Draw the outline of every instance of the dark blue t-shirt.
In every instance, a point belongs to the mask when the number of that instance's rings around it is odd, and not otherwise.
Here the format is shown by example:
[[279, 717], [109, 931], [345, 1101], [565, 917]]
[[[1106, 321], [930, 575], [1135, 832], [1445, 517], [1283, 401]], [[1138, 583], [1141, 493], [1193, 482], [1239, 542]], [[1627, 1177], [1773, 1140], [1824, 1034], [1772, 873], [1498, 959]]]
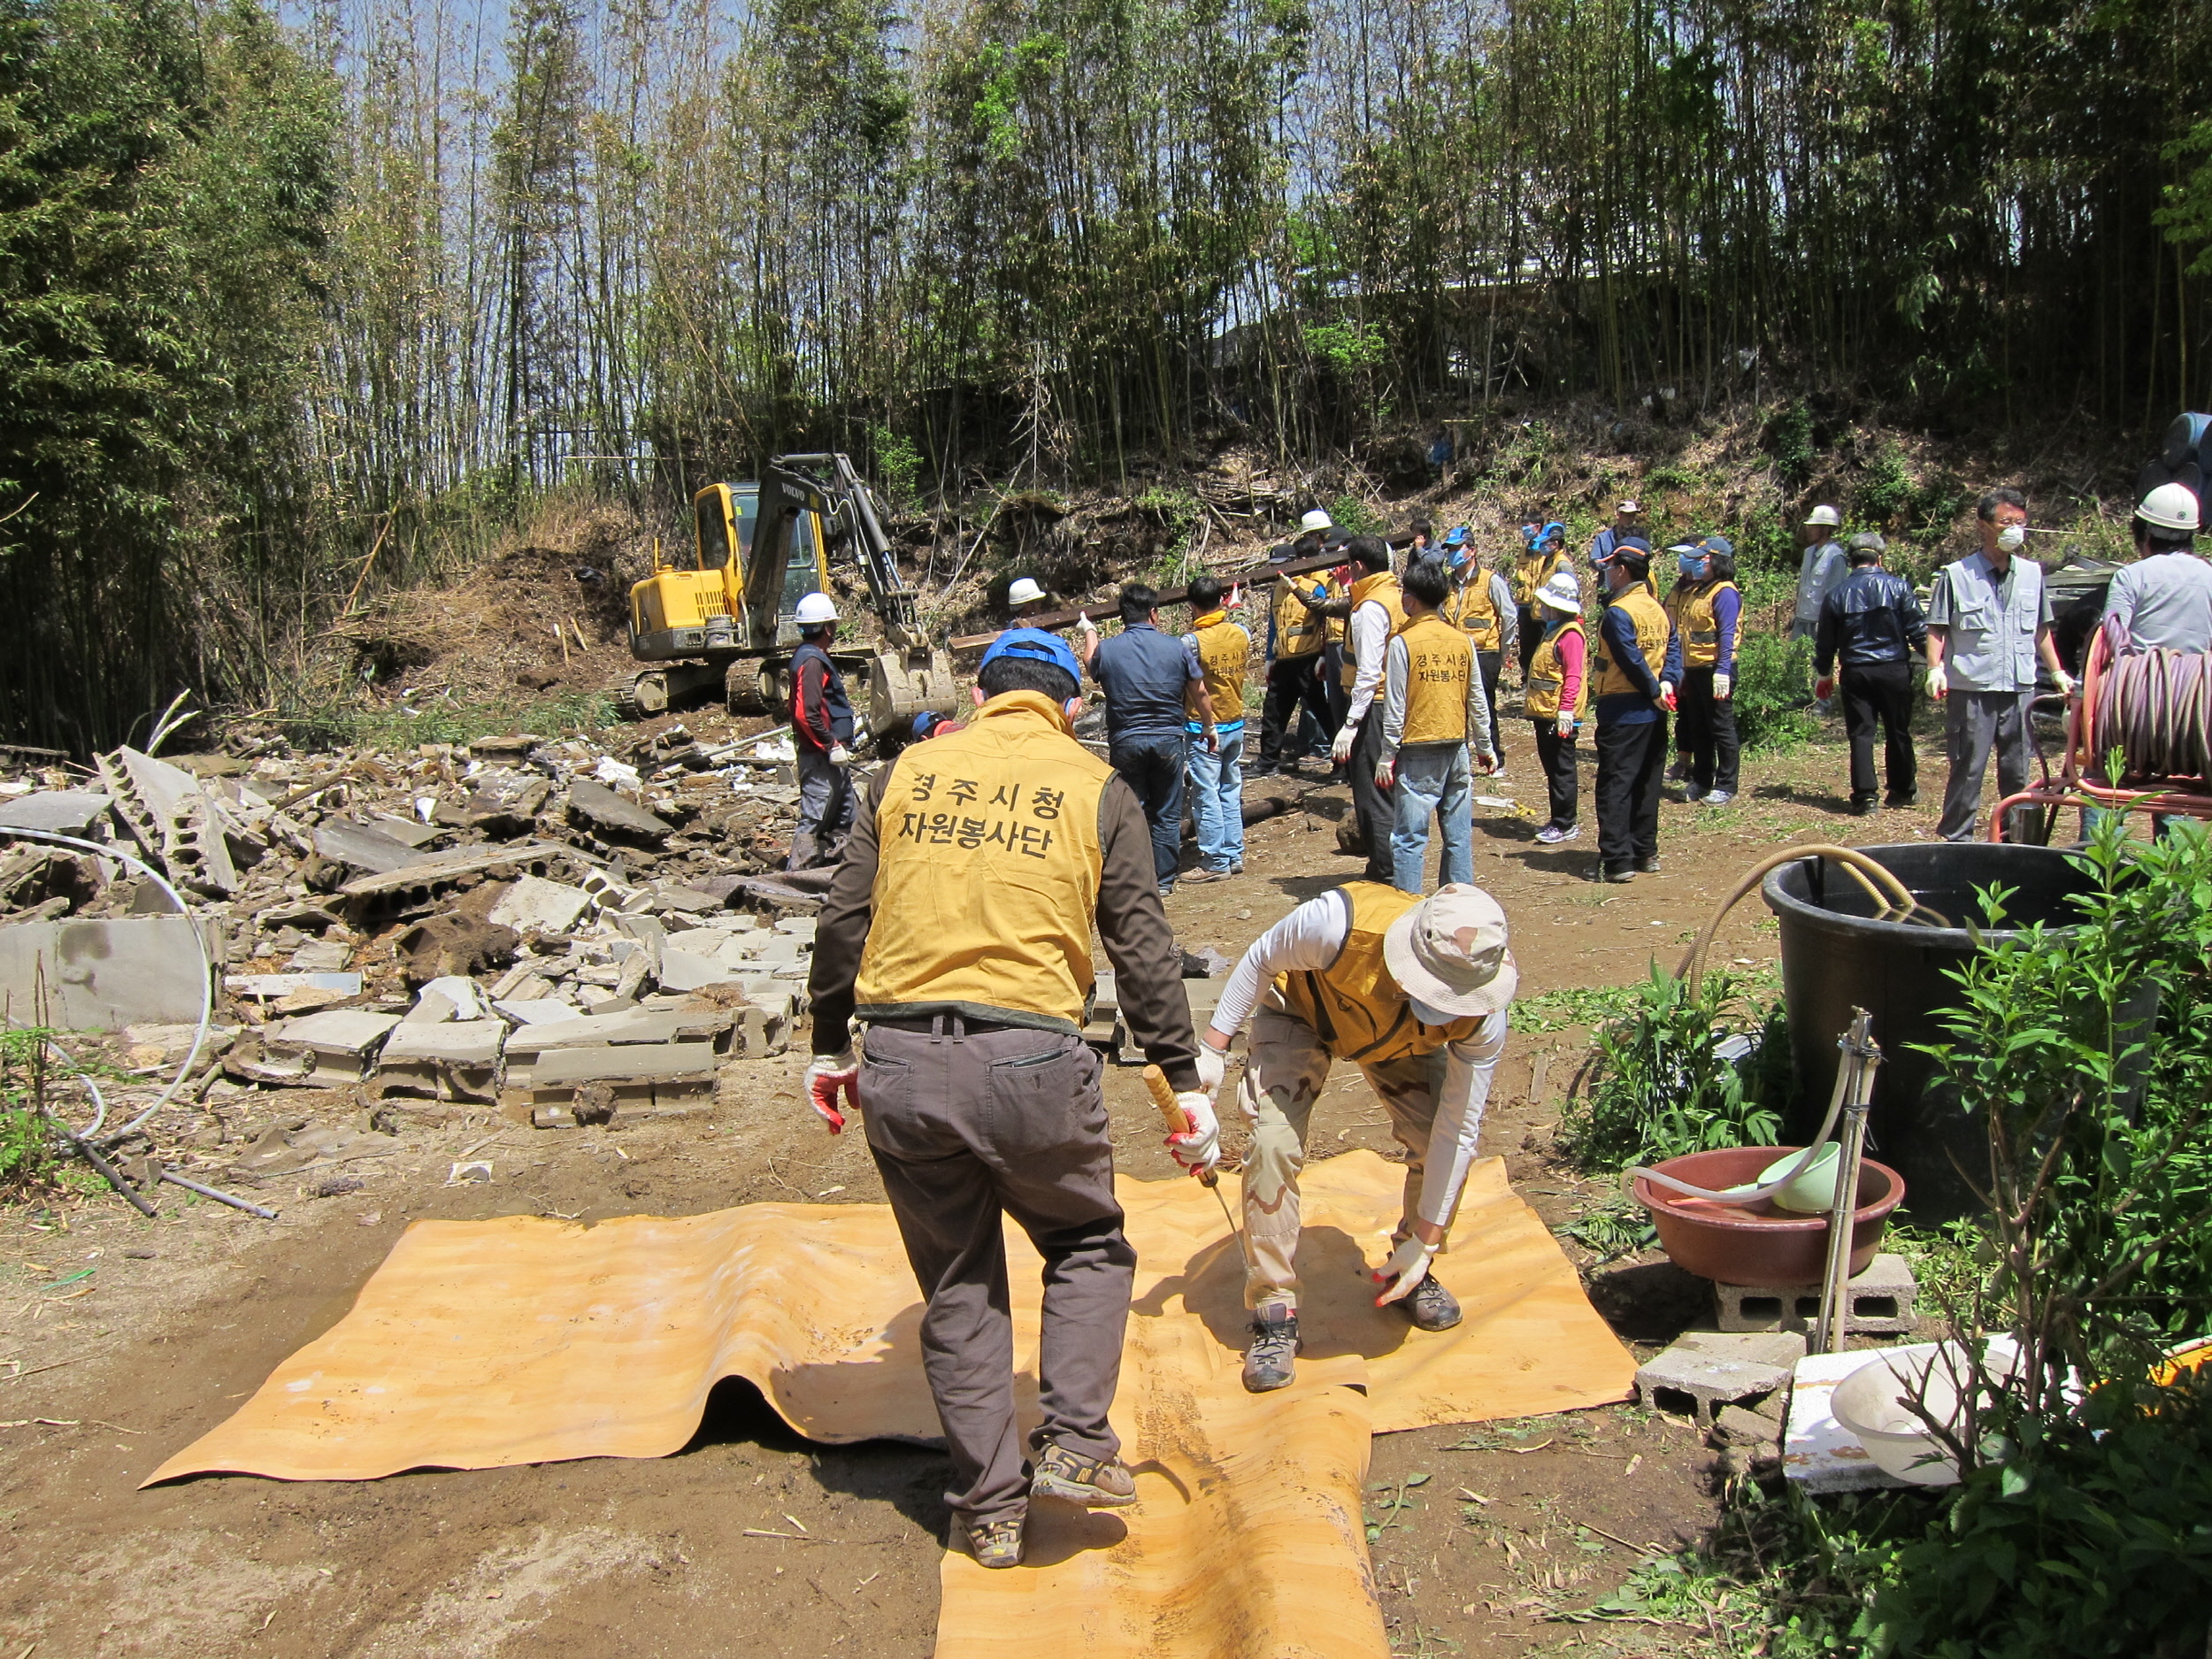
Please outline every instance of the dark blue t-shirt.
[[1182, 737], [1186, 730], [1185, 692], [1190, 679], [1187, 658], [1181, 641], [1164, 634], [1148, 624], [1133, 624], [1098, 644], [1089, 672], [1103, 691], [1109, 744], [1138, 738]]

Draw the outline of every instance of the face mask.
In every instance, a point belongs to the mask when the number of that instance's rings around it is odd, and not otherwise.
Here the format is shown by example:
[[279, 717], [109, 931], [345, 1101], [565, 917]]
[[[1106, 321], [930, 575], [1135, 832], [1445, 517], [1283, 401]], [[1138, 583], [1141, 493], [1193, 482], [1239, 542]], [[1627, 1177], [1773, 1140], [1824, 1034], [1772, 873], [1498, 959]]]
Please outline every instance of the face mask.
[[2016, 551], [2024, 544], [2025, 530], [2023, 526], [2006, 526], [1999, 531], [1996, 540], [1998, 547], [2008, 553]]
[[1677, 557], [1679, 572], [1684, 579], [1697, 580], [1702, 577], [1704, 570], [1704, 560], [1701, 556], [1681, 555]]

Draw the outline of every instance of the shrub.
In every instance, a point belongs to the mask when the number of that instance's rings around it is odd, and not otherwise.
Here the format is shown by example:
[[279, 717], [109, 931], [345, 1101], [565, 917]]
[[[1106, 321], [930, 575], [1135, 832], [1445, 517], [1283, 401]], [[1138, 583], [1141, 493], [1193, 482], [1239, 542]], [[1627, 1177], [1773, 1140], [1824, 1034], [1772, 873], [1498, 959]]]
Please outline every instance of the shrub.
[[1746, 747], [1786, 749], [1810, 741], [1820, 730], [1810, 696], [1812, 642], [1766, 633], [1744, 633], [1739, 639], [1732, 694], [1740, 742]]

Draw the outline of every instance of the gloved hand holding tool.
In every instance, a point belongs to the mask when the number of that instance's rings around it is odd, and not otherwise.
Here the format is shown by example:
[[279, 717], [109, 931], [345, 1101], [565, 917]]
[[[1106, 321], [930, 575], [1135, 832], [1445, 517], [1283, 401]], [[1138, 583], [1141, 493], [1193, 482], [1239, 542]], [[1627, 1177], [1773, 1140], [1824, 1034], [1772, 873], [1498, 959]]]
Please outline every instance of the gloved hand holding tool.
[[[1218, 1187], [1218, 1178], [1214, 1166], [1218, 1162], [1218, 1125], [1210, 1097], [1201, 1091], [1178, 1094], [1158, 1065], [1148, 1064], [1143, 1071], [1144, 1081], [1171, 1133], [1168, 1143], [1171, 1153], [1216, 1196], [1249, 1272], [1251, 1265], [1249, 1252]], [[1203, 1109], [1205, 1125], [1202, 1139], [1202, 1157], [1195, 1161], [1185, 1157], [1185, 1150], [1197, 1150], [1196, 1146], [1179, 1146], [1178, 1142], [1198, 1135], [1197, 1126], [1191, 1122], [1193, 1103]], [[1210, 1045], [1199, 1043], [1199, 1063], [1202, 1082], [1208, 1074]], [[1210, 1062], [1216, 1088], [1222, 1072], [1221, 1056], [1215, 1052]]]
[[[860, 1109], [857, 1091], [858, 1061], [849, 1046], [839, 1055], [814, 1055], [805, 1072], [804, 1087], [810, 1105], [825, 1120], [832, 1135], [841, 1133], [849, 1112], [856, 1112]], [[840, 1109], [841, 1092], [844, 1109]]]
[[1556, 736], [1563, 740], [1573, 738], [1577, 726], [1577, 722], [1571, 711], [1563, 710], [1557, 716], [1555, 727]]
[[842, 768], [850, 765], [853, 757], [851, 751], [842, 744], [833, 742], [827, 753], [827, 759], [833, 767]]

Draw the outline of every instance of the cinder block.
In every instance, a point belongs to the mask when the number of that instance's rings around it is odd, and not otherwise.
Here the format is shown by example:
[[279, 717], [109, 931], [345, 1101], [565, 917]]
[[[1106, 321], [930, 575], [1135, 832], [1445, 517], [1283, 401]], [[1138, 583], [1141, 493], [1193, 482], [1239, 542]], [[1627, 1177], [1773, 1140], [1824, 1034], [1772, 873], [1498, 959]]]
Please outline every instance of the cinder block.
[[1732, 1403], [1722, 1407], [1715, 1417], [1715, 1426], [1732, 1440], [1740, 1443], [1778, 1452], [1784, 1425], [1779, 1416], [1771, 1417]]
[[744, 1059], [756, 1060], [781, 1056], [788, 1050], [790, 1028], [787, 998], [784, 1009], [770, 1009], [755, 1006], [743, 1009], [738, 1030], [738, 1050]]
[[1640, 1403], [1649, 1409], [1690, 1411], [1701, 1427], [1710, 1427], [1717, 1406], [1770, 1394], [1788, 1381], [1789, 1368], [1678, 1346], [1667, 1349], [1640, 1368], [1635, 1377]]
[[1805, 1334], [1792, 1330], [1744, 1333], [1692, 1331], [1680, 1335], [1674, 1346], [1701, 1351], [1719, 1356], [1791, 1369], [1804, 1357], [1808, 1348]]
[[[1903, 1256], [1886, 1253], [1878, 1255], [1864, 1271], [1847, 1282], [1844, 1332], [1879, 1335], [1908, 1334], [1913, 1330], [1916, 1284]], [[1771, 1332], [1788, 1325], [1809, 1325], [1818, 1319], [1822, 1291], [1819, 1286], [1750, 1286], [1715, 1283], [1717, 1322], [1724, 1333]]]

